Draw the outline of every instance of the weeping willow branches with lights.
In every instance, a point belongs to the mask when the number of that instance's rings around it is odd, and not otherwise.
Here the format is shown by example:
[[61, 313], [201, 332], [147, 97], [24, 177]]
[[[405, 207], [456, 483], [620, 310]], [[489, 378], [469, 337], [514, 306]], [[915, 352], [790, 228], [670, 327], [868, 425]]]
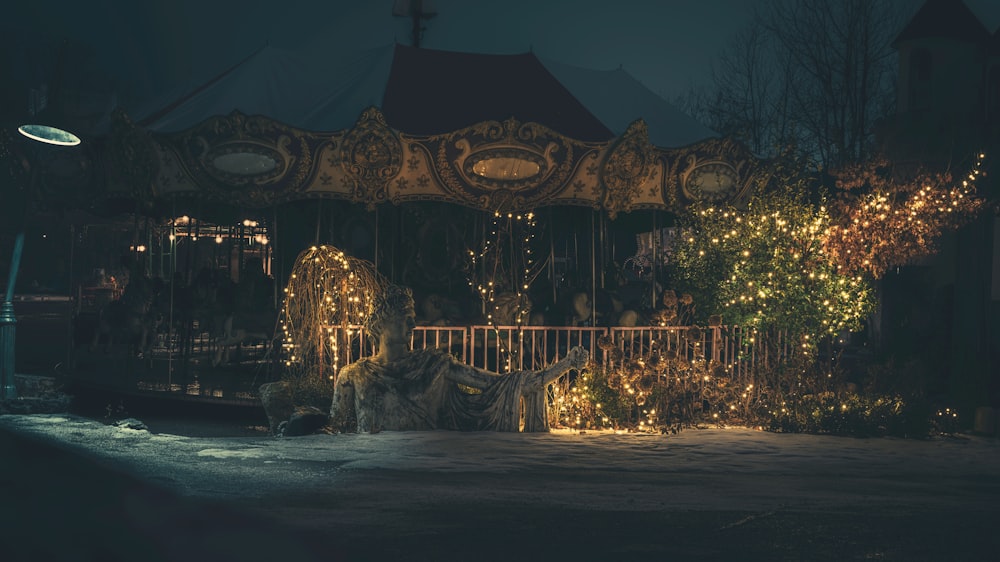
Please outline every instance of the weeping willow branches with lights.
[[347, 349], [363, 337], [360, 327], [370, 312], [374, 297], [387, 286], [387, 280], [379, 274], [372, 263], [346, 255], [343, 251], [331, 246], [313, 246], [298, 255], [284, 293], [284, 301], [280, 316], [283, 355], [288, 378], [327, 381], [334, 379], [341, 362], [347, 358]]

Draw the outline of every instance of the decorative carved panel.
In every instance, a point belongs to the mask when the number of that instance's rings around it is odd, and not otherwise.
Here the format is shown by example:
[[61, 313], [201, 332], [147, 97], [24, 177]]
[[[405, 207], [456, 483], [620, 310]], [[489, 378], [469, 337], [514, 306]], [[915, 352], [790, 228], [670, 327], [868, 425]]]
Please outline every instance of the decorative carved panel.
[[236, 111], [227, 116], [213, 118], [188, 131], [168, 136], [169, 144], [173, 149], [182, 168], [206, 198], [223, 200], [244, 206], [261, 206], [292, 199], [304, 189], [313, 172], [314, 155], [322, 141], [315, 135], [289, 127], [263, 116], [249, 116]]
[[513, 118], [503, 122], [489, 121], [448, 134], [421, 139], [421, 143], [434, 157], [434, 172], [446, 194], [446, 199], [486, 210], [504, 210], [533, 208], [544, 204], [561, 189], [586, 152], [591, 149], [590, 145], [564, 137], [537, 123], [521, 123]]
[[730, 202], [739, 201], [751, 184], [751, 177], [757, 166], [758, 160], [741, 144], [731, 139], [709, 139], [688, 149], [681, 159], [680, 184], [684, 198], [689, 202], [699, 201], [709, 203]]
[[634, 200], [638, 198], [642, 184], [647, 180], [656, 168], [655, 151], [648, 138], [646, 123], [641, 119], [630, 124], [626, 131], [610, 148], [601, 167], [600, 179], [605, 189], [602, 202], [610, 217], [614, 219], [618, 213], [632, 210]]
[[382, 113], [376, 107], [370, 107], [364, 111], [353, 128], [344, 137], [340, 150], [340, 164], [352, 184], [352, 199], [357, 202], [364, 202], [371, 208], [387, 199], [387, 187], [389, 180], [398, 174], [402, 168], [402, 145], [396, 133], [389, 128]]

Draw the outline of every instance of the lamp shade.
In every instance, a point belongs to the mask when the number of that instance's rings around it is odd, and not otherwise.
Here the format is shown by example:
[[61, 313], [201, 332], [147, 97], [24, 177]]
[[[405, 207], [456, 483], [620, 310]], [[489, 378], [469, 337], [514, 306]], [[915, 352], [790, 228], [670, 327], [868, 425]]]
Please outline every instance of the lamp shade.
[[26, 124], [18, 127], [18, 132], [24, 136], [32, 140], [43, 143], [61, 146], [75, 146], [81, 143], [80, 138], [70, 132], [50, 126], [34, 124]]

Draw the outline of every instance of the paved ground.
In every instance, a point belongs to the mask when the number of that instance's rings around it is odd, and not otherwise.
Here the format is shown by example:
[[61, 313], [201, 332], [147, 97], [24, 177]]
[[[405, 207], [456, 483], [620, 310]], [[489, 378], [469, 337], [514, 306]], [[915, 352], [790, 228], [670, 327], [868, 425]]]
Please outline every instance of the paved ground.
[[0, 416], [0, 534], [3, 560], [634, 560], [1000, 560], [1000, 536], [997, 532], [1000, 494], [1000, 441], [969, 436], [918, 441], [771, 434], [744, 429], [688, 430], [676, 436], [583, 434], [395, 433], [274, 439], [255, 427], [148, 419], [150, 431], [121, 430], [84, 417], [60, 416]]

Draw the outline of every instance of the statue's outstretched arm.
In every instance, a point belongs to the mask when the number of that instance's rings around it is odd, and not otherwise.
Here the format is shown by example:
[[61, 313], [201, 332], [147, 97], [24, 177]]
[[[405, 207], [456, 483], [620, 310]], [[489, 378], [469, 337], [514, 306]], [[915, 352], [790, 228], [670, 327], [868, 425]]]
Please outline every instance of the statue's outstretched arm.
[[589, 353], [582, 346], [576, 346], [568, 351], [566, 356], [549, 366], [537, 372], [537, 377], [530, 380], [529, 385], [538, 388], [544, 387], [570, 370], [577, 369], [582, 369], [587, 363], [589, 359]]
[[[570, 350], [566, 356], [550, 366], [529, 374], [527, 380], [530, 387], [539, 388], [548, 384], [571, 369], [580, 369], [586, 365], [590, 355], [583, 347], [577, 346]], [[494, 382], [498, 374], [475, 367], [454, 362], [446, 375], [452, 381], [472, 388], [485, 389]]]
[[451, 364], [449, 369], [446, 373], [446, 378], [456, 383], [470, 387], [480, 389], [486, 389], [498, 375], [477, 367], [463, 364], [456, 361]]

